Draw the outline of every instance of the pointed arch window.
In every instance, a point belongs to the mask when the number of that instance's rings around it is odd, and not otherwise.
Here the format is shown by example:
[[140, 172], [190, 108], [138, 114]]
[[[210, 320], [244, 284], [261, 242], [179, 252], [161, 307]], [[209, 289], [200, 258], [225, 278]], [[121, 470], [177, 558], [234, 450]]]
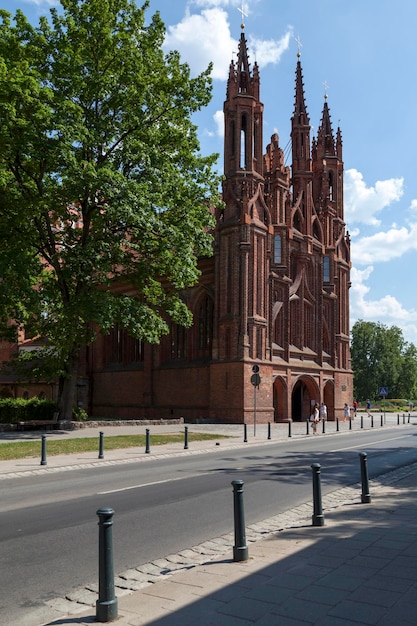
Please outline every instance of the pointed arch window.
[[247, 130], [247, 124], [246, 115], [243, 114], [241, 117], [241, 121], [240, 144], [240, 169], [246, 169], [246, 152]]
[[213, 335], [213, 318], [214, 308], [212, 299], [207, 295], [200, 304], [198, 311], [198, 348], [200, 356], [211, 356], [211, 351]]
[[330, 258], [329, 256], [325, 256], [323, 260], [323, 282], [328, 283], [330, 282]]
[[171, 359], [182, 359], [186, 358], [186, 329], [182, 326], [171, 322]]
[[277, 264], [281, 264], [282, 262], [282, 240], [281, 235], [277, 234], [274, 237], [274, 263]]

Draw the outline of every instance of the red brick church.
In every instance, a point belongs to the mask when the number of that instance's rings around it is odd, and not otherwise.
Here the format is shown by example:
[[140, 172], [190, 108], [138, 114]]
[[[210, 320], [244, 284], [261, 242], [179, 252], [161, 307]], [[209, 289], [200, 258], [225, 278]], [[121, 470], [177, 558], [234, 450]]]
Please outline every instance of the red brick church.
[[[188, 330], [175, 325], [159, 345], [149, 345], [130, 339], [119, 327], [90, 347], [88, 357], [88, 410], [93, 416], [128, 418], [183, 418], [190, 421], [252, 422], [255, 414], [259, 422], [307, 419], [313, 402], [326, 402], [330, 419], [343, 414], [343, 405], [352, 401], [353, 376], [350, 365], [349, 332], [350, 240], [344, 224], [342, 142], [340, 128], [334, 135], [326, 97], [317, 136], [312, 139], [304, 92], [301, 62], [298, 54], [295, 82], [295, 104], [291, 121], [292, 167], [284, 165], [284, 153], [275, 133], [263, 153], [263, 105], [260, 98], [260, 79], [257, 62], [251, 69], [245, 35], [241, 32], [237, 62], [231, 61], [224, 107], [224, 209], [216, 217], [213, 258], [200, 259], [201, 278], [198, 285], [183, 294], [194, 317], [193, 326]], [[261, 381], [251, 378], [257, 372]]]

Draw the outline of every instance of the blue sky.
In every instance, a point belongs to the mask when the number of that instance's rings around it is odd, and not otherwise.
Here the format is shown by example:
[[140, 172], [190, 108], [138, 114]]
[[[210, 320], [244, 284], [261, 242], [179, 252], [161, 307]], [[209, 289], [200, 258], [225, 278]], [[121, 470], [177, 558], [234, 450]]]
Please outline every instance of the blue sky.
[[[417, 266], [417, 165], [415, 148], [417, 144], [416, 104], [417, 98], [417, 2], [413, 0], [305, 0], [248, 0], [242, 3], [245, 13], [245, 30], [252, 62], [256, 59], [260, 68], [262, 100], [264, 104], [264, 145], [277, 130], [282, 147], [288, 143], [293, 108], [295, 71], [299, 38], [307, 106], [314, 135], [319, 124], [326, 90], [334, 130], [341, 125], [345, 171], [345, 216], [352, 243], [351, 324], [360, 319], [401, 327], [406, 340], [417, 345], [417, 287], [413, 273]], [[197, 116], [202, 152], [223, 152], [222, 112], [228, 68], [240, 34], [242, 0], [151, 0], [149, 16], [158, 10], [167, 27], [166, 49], [177, 48], [195, 75], [213, 61], [214, 93], [210, 106]], [[13, 14], [18, 7], [34, 22], [56, 4], [55, 0], [3, 0], [2, 7]]]

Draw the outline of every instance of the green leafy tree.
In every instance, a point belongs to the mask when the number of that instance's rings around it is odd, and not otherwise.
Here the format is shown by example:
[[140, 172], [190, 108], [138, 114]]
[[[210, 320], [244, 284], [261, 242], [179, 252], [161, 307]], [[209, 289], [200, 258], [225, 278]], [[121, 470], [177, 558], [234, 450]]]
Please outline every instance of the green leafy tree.
[[354, 373], [354, 395], [362, 400], [369, 398], [374, 400], [378, 398], [378, 390], [380, 386], [387, 387], [391, 398], [412, 398], [416, 388], [417, 350], [413, 344], [407, 344], [404, 340], [402, 330], [396, 326], [388, 327], [380, 323], [366, 322], [359, 320], [352, 328], [351, 334], [352, 338], [351, 347], [352, 368]]
[[212, 254], [210, 205], [218, 203], [218, 180], [214, 167], [217, 155], [201, 156], [193, 114], [209, 103], [211, 96], [210, 67], [198, 77], [191, 77], [188, 65], [182, 63], [177, 52], [164, 54], [162, 47], [166, 30], [158, 13], [148, 18], [149, 1], [139, 8], [132, 0], [61, 0], [61, 7], [33, 27], [19, 10], [14, 17], [0, 10], [0, 317], [4, 321], [3, 336], [25, 329], [26, 335], [46, 337], [48, 342], [31, 364], [31, 375], [61, 376], [60, 412], [64, 419], [71, 416], [80, 350], [94, 340], [96, 329], [106, 332], [118, 322], [133, 336], [154, 343], [168, 330], [166, 319], [188, 326], [192, 318], [180, 295], [182, 289], [198, 281], [197, 257]]
[[411, 343], [405, 345], [398, 387], [398, 398], [405, 398], [411, 401], [415, 401], [417, 398], [417, 349], [415, 345]]

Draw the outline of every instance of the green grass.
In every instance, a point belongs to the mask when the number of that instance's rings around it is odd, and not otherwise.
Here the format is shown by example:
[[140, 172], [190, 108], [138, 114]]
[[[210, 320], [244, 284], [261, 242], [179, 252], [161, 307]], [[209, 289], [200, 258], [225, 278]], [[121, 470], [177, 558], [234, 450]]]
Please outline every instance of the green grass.
[[[47, 439], [47, 455], [51, 455], [72, 454], [95, 451], [99, 449], [99, 438], [90, 437], [88, 438], [77, 438], [65, 440], [59, 440]], [[41, 453], [41, 439], [30, 441], [10, 442], [0, 443], [0, 460], [7, 460], [38, 457]], [[104, 436], [104, 450], [111, 450], [135, 447], [141, 447], [145, 449], [146, 445], [146, 435], [120, 435], [118, 436]], [[150, 445], [155, 446], [167, 444], [184, 442], [184, 433], [170, 434], [150, 435]], [[220, 439], [228, 437], [224, 435], [201, 433], [188, 433], [188, 442]]]

